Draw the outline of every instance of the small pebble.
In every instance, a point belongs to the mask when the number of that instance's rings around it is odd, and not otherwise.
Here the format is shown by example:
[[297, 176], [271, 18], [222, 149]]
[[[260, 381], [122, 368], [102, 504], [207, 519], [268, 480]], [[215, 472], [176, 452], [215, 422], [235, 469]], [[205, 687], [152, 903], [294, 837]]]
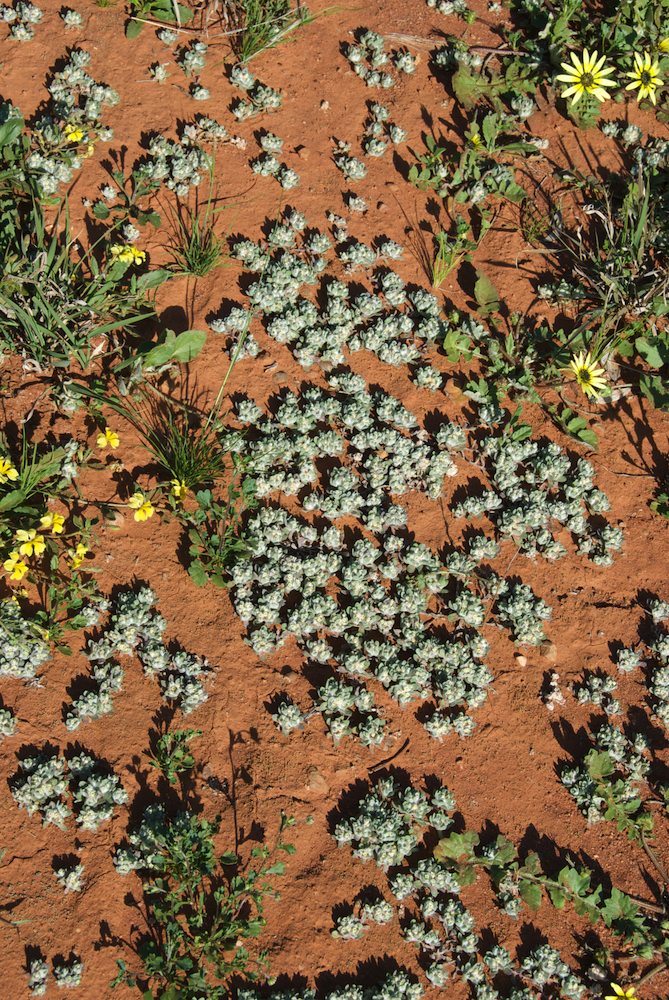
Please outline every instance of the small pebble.
[[557, 660], [557, 649], [554, 643], [548, 641], [541, 643], [540, 650], [540, 656], [551, 663], [555, 663]]

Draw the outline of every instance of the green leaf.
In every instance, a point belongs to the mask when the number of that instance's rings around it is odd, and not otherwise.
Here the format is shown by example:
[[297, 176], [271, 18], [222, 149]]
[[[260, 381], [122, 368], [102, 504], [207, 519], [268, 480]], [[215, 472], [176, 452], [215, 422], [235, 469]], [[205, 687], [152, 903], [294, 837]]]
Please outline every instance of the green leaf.
[[443, 347], [449, 361], [453, 363], [456, 363], [463, 359], [467, 361], [471, 360], [474, 356], [478, 356], [478, 349], [473, 347], [473, 342], [470, 336], [454, 326], [447, 333], [443, 341]]
[[0, 500], [0, 512], [13, 509], [25, 500], [25, 493], [21, 490], [12, 490]]
[[642, 392], [655, 408], [665, 410], [669, 410], [669, 388], [665, 379], [660, 376], [656, 376], [643, 375], [640, 379], [639, 386]]
[[239, 858], [237, 854], [233, 852], [229, 851], [224, 853], [220, 855], [219, 859], [221, 866], [232, 866], [238, 864]]
[[582, 417], [575, 414], [570, 408], [566, 407], [559, 411], [554, 407], [549, 407], [549, 411], [556, 419], [564, 431], [577, 440], [595, 449], [598, 444], [598, 439], [596, 434], [588, 425], [587, 421]]
[[575, 868], [570, 865], [566, 865], [558, 874], [558, 880], [560, 884], [571, 890], [575, 894], [580, 895], [589, 888], [590, 882], [590, 873], [582, 874]]
[[495, 847], [494, 860], [495, 864], [505, 866], [514, 861], [517, 856], [517, 851], [515, 846], [512, 841], [499, 834], [495, 842]]
[[139, 290], [149, 290], [157, 287], [166, 281], [173, 277], [173, 272], [163, 268], [157, 268], [140, 275], [136, 280], [136, 285]]
[[143, 26], [142, 22], [132, 19], [127, 22], [125, 29], [125, 34], [128, 39], [135, 39], [140, 33]]
[[206, 332], [197, 330], [187, 330], [176, 336], [173, 331], [167, 329], [164, 342], [158, 345], [144, 355], [143, 360], [146, 367], [156, 368], [171, 362], [187, 363], [197, 356], [201, 351], [206, 341]]
[[188, 570], [189, 575], [197, 586], [205, 586], [208, 581], [208, 575], [204, 566], [198, 559], [189, 565]]
[[0, 147], [7, 145], [14, 144], [19, 137], [25, 124], [23, 118], [17, 117], [9, 120], [0, 125]]
[[588, 774], [595, 780], [600, 780], [613, 774], [615, 770], [614, 764], [610, 754], [606, 751], [598, 751], [592, 750], [586, 755], [585, 762], [588, 770]]
[[474, 296], [479, 308], [479, 312], [483, 315], [489, 315], [490, 313], [499, 311], [500, 305], [499, 295], [492, 281], [482, 272], [477, 270], [477, 280], [474, 287]]
[[459, 861], [463, 859], [469, 860], [474, 857], [474, 848], [478, 845], [480, 838], [474, 831], [466, 831], [463, 833], [452, 833], [447, 837], [440, 839], [433, 852], [436, 860], [442, 863], [449, 860], [455, 861]]
[[143, 212], [139, 215], [142, 224], [150, 223], [154, 228], [159, 228], [161, 224], [161, 216], [156, 210], [148, 212]]
[[650, 340], [646, 337], [638, 337], [635, 342], [636, 350], [651, 368], [659, 369], [669, 362], [669, 347], [661, 338], [656, 336]]
[[541, 886], [525, 880], [521, 880], [518, 887], [519, 895], [534, 912], [540, 908], [542, 900], [542, 893]]
[[659, 491], [649, 505], [651, 511], [669, 520], [669, 493], [665, 491]]
[[548, 886], [547, 888], [548, 894], [554, 906], [558, 909], [564, 908], [567, 897], [564, 891], [553, 886]]
[[479, 72], [474, 74], [470, 68], [461, 63], [451, 79], [451, 83], [456, 99], [466, 110], [472, 110], [491, 88], [488, 83]]
[[608, 927], [618, 920], [632, 920], [637, 916], [639, 908], [629, 896], [614, 887], [608, 900], [606, 900], [601, 910], [603, 918]]
[[110, 211], [107, 205], [105, 205], [103, 201], [98, 201], [94, 203], [92, 210], [93, 215], [98, 219], [103, 220], [107, 219], [110, 215]]

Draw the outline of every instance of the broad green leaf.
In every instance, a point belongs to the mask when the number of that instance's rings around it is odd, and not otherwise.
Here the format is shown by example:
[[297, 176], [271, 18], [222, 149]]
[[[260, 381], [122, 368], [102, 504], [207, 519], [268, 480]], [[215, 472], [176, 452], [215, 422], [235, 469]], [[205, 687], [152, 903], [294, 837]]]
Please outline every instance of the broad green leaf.
[[156, 368], [173, 361], [186, 364], [198, 355], [206, 342], [206, 332], [197, 330], [189, 330], [183, 332], [176, 337], [172, 330], [167, 330], [164, 343], [158, 345], [144, 355], [143, 360], [146, 367]]
[[133, 39], [139, 36], [142, 29], [143, 25], [139, 20], [132, 19], [127, 22], [125, 29], [125, 34], [128, 39]]
[[443, 862], [447, 860], [459, 861], [463, 859], [471, 859], [474, 855], [474, 848], [478, 845], [480, 838], [474, 831], [466, 831], [463, 833], [452, 833], [447, 837], [440, 839], [434, 850], [434, 856], [437, 861]]
[[157, 268], [140, 275], [136, 280], [136, 285], [138, 289], [147, 290], [155, 288], [163, 283], [173, 277], [173, 272], [163, 268]]
[[651, 368], [658, 369], [669, 363], [669, 346], [659, 337], [654, 337], [651, 341], [646, 337], [638, 337], [635, 342], [636, 349], [639, 354]]
[[189, 565], [188, 572], [191, 578], [197, 586], [204, 586], [208, 581], [208, 575], [202, 563], [196, 560]]
[[534, 912], [540, 908], [542, 899], [542, 891], [540, 886], [534, 883], [525, 880], [521, 880], [518, 887], [519, 895]]
[[547, 889], [548, 894], [554, 906], [558, 909], [563, 909], [567, 898], [564, 891], [553, 886], [549, 886]]
[[591, 750], [586, 757], [586, 764], [589, 776], [596, 780], [600, 780], [613, 774], [615, 769], [612, 759], [607, 751], [597, 751]]
[[462, 331], [454, 327], [448, 331], [443, 341], [443, 347], [449, 361], [456, 364], [462, 358], [466, 361], [471, 360], [473, 356], [478, 356], [478, 349], [473, 347], [473, 343], [470, 337]]
[[477, 280], [474, 287], [474, 296], [480, 311], [482, 315], [488, 315], [499, 310], [500, 304], [499, 295], [492, 281], [481, 271], [476, 270]]
[[666, 380], [659, 376], [643, 375], [639, 381], [639, 386], [642, 392], [656, 408], [664, 410], [669, 410], [669, 387]]
[[463, 64], [459, 64], [459, 68], [452, 76], [451, 83], [456, 99], [465, 109], [470, 110], [489, 92], [490, 86], [480, 73], [475, 73]]
[[25, 493], [21, 490], [13, 490], [5, 495], [0, 501], [0, 511], [10, 510], [14, 508], [25, 500]]

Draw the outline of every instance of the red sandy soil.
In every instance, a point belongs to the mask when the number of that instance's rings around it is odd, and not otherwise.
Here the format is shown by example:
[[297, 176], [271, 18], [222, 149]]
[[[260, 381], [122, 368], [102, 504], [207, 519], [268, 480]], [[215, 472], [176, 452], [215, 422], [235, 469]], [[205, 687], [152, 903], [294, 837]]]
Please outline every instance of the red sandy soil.
[[[601, 444], [592, 461], [612, 504], [612, 521], [625, 527], [625, 548], [611, 569], [598, 568], [572, 555], [555, 564], [517, 558], [513, 568], [554, 608], [547, 629], [555, 655], [532, 650], [521, 667], [506, 636], [489, 629], [495, 693], [477, 713], [475, 738], [434, 743], [413, 716], [374, 689], [397, 740], [371, 753], [350, 740], [335, 748], [319, 719], [288, 739], [278, 734], [264, 706], [273, 693], [285, 689], [304, 705], [309, 688], [296, 650], [288, 648], [265, 663], [251, 653], [225, 590], [196, 588], [177, 557], [179, 526], [157, 518], [140, 525], [127, 516], [99, 534], [95, 552], [101, 590], [145, 580], [156, 591], [171, 639], [207, 658], [216, 669], [208, 703], [187, 721], [205, 732], [194, 745], [201, 770], [196, 786], [207, 815], [222, 811], [221, 850], [234, 845], [234, 815], [212, 779], [235, 784], [237, 821], [244, 839], [275, 831], [281, 809], [298, 819], [291, 838], [297, 847], [277, 901], [268, 906], [267, 944], [275, 975], [301, 976], [327, 989], [336, 973], [371, 974], [392, 960], [417, 971], [414, 948], [401, 939], [397, 923], [371, 929], [360, 942], [338, 942], [331, 937], [333, 906], [352, 899], [367, 884], [386, 885], [374, 864], [360, 865], [328, 833], [340, 795], [409, 739], [395, 763], [418, 782], [424, 774], [436, 774], [452, 789], [470, 830], [490, 822], [514, 841], [553, 857], [555, 847], [583, 853], [623, 890], [644, 894], [644, 857], [607, 823], [588, 827], [554, 772], [581, 738], [591, 713], [568, 695], [563, 736], [559, 713], [547, 713], [538, 697], [546, 669], [557, 668], [564, 688], [587, 668], [609, 665], [609, 640], [635, 641], [641, 613], [636, 597], [641, 589], [666, 597], [668, 524], [649, 510], [656, 456], [666, 454], [668, 417], [645, 411], [630, 395], [605, 410], [596, 425]], [[122, 102], [104, 116], [114, 129], [113, 149], [127, 146], [126, 163], [134, 162], [142, 135], [151, 130], [174, 136], [176, 124], [203, 111], [250, 140], [246, 152], [226, 146], [216, 154], [216, 192], [232, 206], [222, 215], [225, 227], [256, 239], [262, 223], [289, 203], [305, 213], [310, 224], [325, 227], [324, 211], [343, 212], [343, 178], [331, 161], [331, 137], [357, 142], [369, 99], [381, 99], [410, 136], [398, 155], [408, 160], [407, 147], [421, 149], [422, 107], [428, 108], [444, 131], [452, 127], [453, 102], [428, 69], [425, 49], [417, 72], [386, 92], [369, 91], [348, 67], [339, 47], [358, 26], [427, 37], [434, 26], [459, 35], [463, 22], [437, 15], [420, 0], [346, 3], [302, 29], [292, 42], [257, 58], [251, 67], [262, 80], [284, 91], [284, 106], [278, 115], [237, 125], [228, 109], [235, 93], [223, 73], [230, 49], [212, 26], [208, 61], [202, 79], [213, 95], [204, 105], [190, 100], [177, 67], [162, 87], [148, 80], [148, 65], [171, 58], [149, 25], [134, 42], [124, 38], [124, 8], [77, 4], [85, 23], [79, 32], [64, 32], [56, 3], [43, 1], [45, 16], [30, 44], [3, 41], [2, 93], [30, 116], [43, 99], [46, 72], [70, 45], [92, 52], [91, 74], [118, 89]], [[37, 944], [49, 957], [72, 948], [85, 960], [81, 1000], [138, 996], [138, 991], [108, 988], [123, 950], [100, 945], [106, 933], [127, 939], [139, 919], [126, 894], [140, 898], [139, 881], [115, 874], [110, 853], [129, 827], [127, 809], [94, 834], [46, 828], [16, 807], [5, 780], [0, 787], [2, 814], [2, 904], [15, 903], [4, 915], [22, 925], [1, 924], [0, 998], [27, 997], [24, 947]], [[110, 762], [133, 800], [134, 818], [157, 780], [145, 757], [160, 695], [134, 663], [112, 719], [86, 725], [76, 734], [84, 745]], [[60, 716], [68, 685], [88, 664], [76, 647], [72, 657], [55, 656], [40, 689], [5, 680], [2, 695], [20, 719], [18, 736], [0, 743], [1, 774], [7, 778], [16, 771], [16, 751], [25, 744], [71, 743]], [[407, 221], [425, 218], [426, 196], [406, 183], [389, 155], [371, 162], [367, 178], [354, 186], [371, 208], [351, 221], [351, 233], [364, 240], [382, 233], [408, 246]], [[516, 209], [505, 208], [499, 233], [490, 233], [476, 257], [513, 310], [539, 312], [530, 279], [542, 265], [541, 256], [521, 238]], [[542, 933], [568, 957], [576, 952], [575, 934], [587, 929], [568, 909], [561, 914], [547, 906], [514, 924], [493, 907], [487, 879], [464, 891], [481, 927], [489, 927], [511, 948]], [[225, 299], [241, 299], [235, 263], [196, 282], [178, 278], [160, 291], [159, 321], [176, 329], [203, 328]], [[535, 133], [550, 139], [554, 160], [592, 171], [600, 161], [615, 169], [613, 144], [597, 131], [580, 133], [542, 97], [530, 124]], [[287, 350], [259, 332], [264, 358], [237, 363], [228, 386], [263, 401], [282, 385], [298, 387], [305, 377]], [[443, 397], [415, 389], [404, 370], [392, 370], [362, 352], [350, 358], [351, 367], [395, 394], [420, 417], [436, 406], [455, 416], [463, 399], [450, 379]], [[255, 178], [248, 166], [258, 126], [272, 128], [286, 140], [284, 160], [299, 171], [302, 184], [287, 196], [271, 178]], [[465, 468], [439, 504], [410, 498], [410, 524], [420, 539], [440, 549], [460, 529], [448, 514], [449, 493], [466, 479]], [[188, 377], [213, 398], [229, 364], [220, 341], [213, 333]], [[2, 370], [6, 421], [22, 415], [38, 397], [41, 389], [10, 362]], [[52, 858], [77, 848], [86, 867], [84, 892], [65, 896], [52, 874]], [[102, 147], [77, 176], [70, 198], [75, 219], [82, 197], [95, 198], [104, 176]], [[123, 442], [117, 454], [128, 470], [139, 473], [148, 459], [131, 430], [117, 423]], [[641, 681], [623, 676], [618, 689], [624, 706], [645, 703]], [[468, 300], [454, 272], [440, 291], [446, 301], [465, 308]], [[143, 241], [154, 265], [164, 259], [165, 228]], [[94, 497], [112, 496], [115, 485], [94, 474], [83, 481]], [[667, 996], [669, 976], [657, 977], [640, 992], [642, 1000]], [[425, 283], [417, 261], [408, 252], [397, 270], [409, 280]], [[528, 408], [536, 433], [560, 439], [540, 413]], [[486, 4], [473, 4], [482, 16], [477, 29], [483, 44], [491, 42]], [[54, 431], [85, 435], [81, 420], [54, 422]], [[658, 830], [658, 852], [669, 861], [669, 837]], [[649, 133], [661, 129], [650, 117], [633, 113]], [[45, 431], [52, 418], [45, 402], [36, 402]], [[654, 728], [654, 746], [666, 756], [666, 739]], [[465, 997], [465, 988], [455, 983], [448, 996]], [[509, 549], [498, 564], [504, 569], [514, 554]], [[244, 840], [240, 849], [246, 857], [254, 840]], [[434, 363], [450, 372], [442, 356]], [[612, 118], [624, 110], [611, 104]]]

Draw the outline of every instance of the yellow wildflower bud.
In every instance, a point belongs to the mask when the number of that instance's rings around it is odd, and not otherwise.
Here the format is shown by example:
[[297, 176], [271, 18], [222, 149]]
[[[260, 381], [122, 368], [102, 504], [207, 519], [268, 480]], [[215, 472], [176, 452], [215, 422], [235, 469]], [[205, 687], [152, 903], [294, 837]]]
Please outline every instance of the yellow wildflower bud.
[[68, 555], [73, 569], [77, 569], [83, 562], [86, 555], [89, 551], [88, 547], [81, 542], [76, 545], [76, 548], [68, 550]]
[[146, 258], [146, 253], [138, 248], [133, 244], [112, 244], [110, 248], [110, 252], [113, 259], [125, 263], [138, 265], [144, 262]]
[[3, 483], [7, 481], [15, 481], [19, 476], [18, 472], [9, 459], [0, 456], [0, 483]]
[[79, 143], [84, 137], [84, 131], [80, 126], [72, 124], [67, 124], [63, 130], [63, 134], [67, 141], [74, 143]]
[[34, 529], [22, 530], [17, 530], [16, 537], [16, 541], [21, 543], [19, 547], [19, 554], [27, 556], [40, 556], [45, 550], [46, 546], [43, 536]]
[[175, 479], [171, 480], [172, 491], [171, 491], [176, 500], [182, 502], [188, 492], [188, 489], [184, 480]]
[[109, 446], [113, 450], [117, 448], [120, 443], [120, 439], [119, 435], [108, 427], [97, 436], [97, 447], [102, 450]]
[[18, 581], [21, 580], [28, 570], [28, 566], [21, 558], [19, 552], [12, 550], [10, 554], [9, 558], [5, 560], [3, 564], [4, 568], [10, 575], [10, 579]]
[[138, 522], [143, 522], [149, 519], [154, 514], [155, 510], [150, 500], [139, 490], [128, 500], [128, 506], [134, 510], [134, 520]]
[[59, 534], [63, 532], [65, 519], [63, 515], [51, 512], [49, 512], [40, 518], [40, 526], [45, 530], [50, 530], [52, 534]]

